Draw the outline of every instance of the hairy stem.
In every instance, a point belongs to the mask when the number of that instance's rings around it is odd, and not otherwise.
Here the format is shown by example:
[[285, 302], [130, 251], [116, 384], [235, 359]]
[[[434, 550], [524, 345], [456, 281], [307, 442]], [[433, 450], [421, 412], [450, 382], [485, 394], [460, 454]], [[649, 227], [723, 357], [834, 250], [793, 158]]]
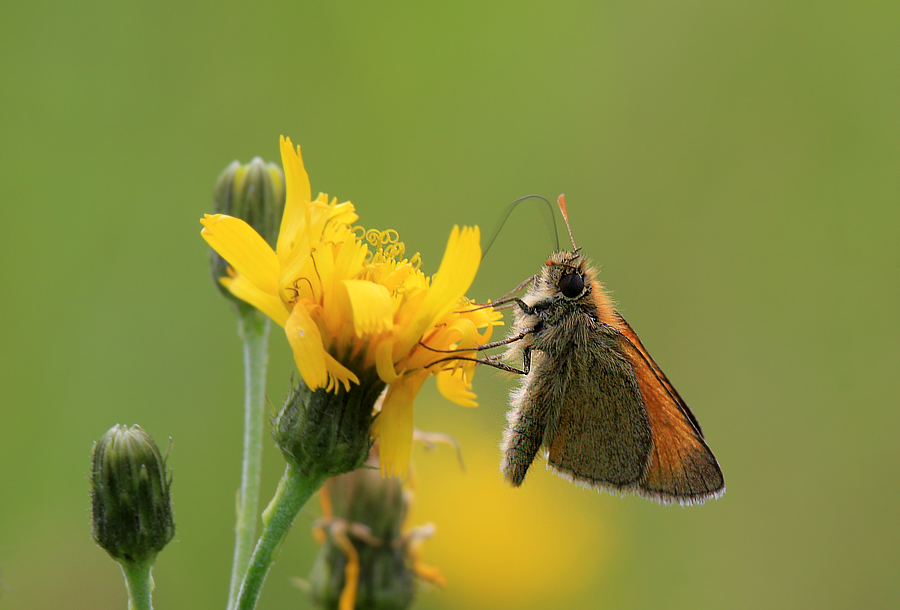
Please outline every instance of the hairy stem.
[[295, 467], [288, 465], [280, 482], [275, 496], [263, 515], [264, 528], [253, 554], [248, 569], [241, 586], [236, 606], [238, 610], [254, 610], [268, 571], [273, 561], [275, 552], [279, 549], [291, 527], [296, 516], [307, 501], [325, 482], [327, 475], [317, 475], [307, 478]]
[[152, 610], [152, 593], [153, 584], [151, 574], [152, 561], [148, 562], [123, 562], [120, 563], [126, 582], [127, 591], [129, 599], [128, 604], [128, 610]]
[[236, 536], [230, 587], [227, 608], [231, 610], [235, 607], [243, 576], [249, 563], [255, 539], [259, 507], [262, 450], [265, 425], [265, 387], [268, 358], [268, 347], [269, 320], [253, 307], [238, 307], [238, 331], [243, 343], [245, 377], [244, 440], [240, 496], [238, 500], [235, 532]]

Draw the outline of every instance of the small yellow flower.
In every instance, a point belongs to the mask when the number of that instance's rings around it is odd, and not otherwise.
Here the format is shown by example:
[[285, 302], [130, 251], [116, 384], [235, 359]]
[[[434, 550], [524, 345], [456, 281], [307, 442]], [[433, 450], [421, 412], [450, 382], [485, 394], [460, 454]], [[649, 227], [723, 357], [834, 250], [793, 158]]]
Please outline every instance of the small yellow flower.
[[475, 362], [446, 359], [449, 355], [436, 350], [474, 350], [454, 355], [472, 357], [478, 346], [489, 341], [493, 326], [499, 324], [500, 314], [489, 308], [465, 311], [469, 302], [464, 296], [476, 274], [481, 257], [479, 228], [453, 228], [438, 272], [429, 279], [419, 269], [419, 257], [405, 258], [405, 246], [395, 231], [366, 230], [353, 224], [359, 219], [351, 202], [339, 203], [321, 192], [314, 201], [298, 145], [296, 152], [289, 139], [281, 138], [281, 150], [286, 182], [286, 204], [275, 251], [250, 225], [236, 218], [218, 214], [202, 218], [202, 236], [234, 268], [231, 276], [220, 281], [235, 295], [259, 309], [284, 328], [302, 378], [311, 390], [335, 391], [342, 385], [348, 392], [364, 372], [374, 370], [389, 389], [371, 433], [380, 439], [382, 475], [405, 475], [413, 433], [413, 399], [430, 373], [438, 375], [438, 388], [445, 397], [464, 406], [475, 406], [471, 383]]

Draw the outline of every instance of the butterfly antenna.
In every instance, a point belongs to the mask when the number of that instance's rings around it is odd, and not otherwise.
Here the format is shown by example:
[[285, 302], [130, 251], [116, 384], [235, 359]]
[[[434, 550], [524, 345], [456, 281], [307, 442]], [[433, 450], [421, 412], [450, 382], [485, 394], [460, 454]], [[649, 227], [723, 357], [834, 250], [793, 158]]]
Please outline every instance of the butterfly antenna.
[[552, 208], [552, 204], [543, 196], [533, 194], [521, 197], [515, 200], [508, 206], [501, 216], [498, 226], [493, 232], [483, 251], [482, 260], [484, 259], [488, 251], [498, 236], [502, 228], [514, 209], [522, 202], [528, 199], [535, 198], [543, 200], [547, 204], [553, 224], [553, 233], [556, 243], [556, 250], [559, 251], [559, 243], [557, 227], [555, 217]]
[[557, 203], [565, 222], [570, 238], [574, 250], [578, 250], [577, 249], [571, 229], [570, 224], [568, 220], [567, 211], [565, 200], [565, 194], [559, 195]]

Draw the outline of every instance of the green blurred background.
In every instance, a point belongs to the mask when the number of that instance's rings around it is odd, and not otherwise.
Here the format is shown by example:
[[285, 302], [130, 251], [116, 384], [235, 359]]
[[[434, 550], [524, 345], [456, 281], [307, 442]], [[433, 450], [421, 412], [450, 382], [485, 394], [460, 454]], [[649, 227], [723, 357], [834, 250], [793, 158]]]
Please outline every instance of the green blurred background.
[[[88, 473], [91, 443], [115, 423], [140, 423], [163, 445], [171, 436], [178, 535], [156, 564], [158, 608], [225, 607], [241, 441], [242, 367], [234, 316], [208, 280], [207, 247], [198, 234], [216, 176], [232, 159], [277, 158], [279, 134], [302, 145], [313, 188], [356, 203], [365, 227], [395, 228], [434, 272], [453, 223], [493, 228], [506, 204], [520, 195], [566, 193], [577, 242], [598, 264], [621, 309], [698, 416], [725, 472], [729, 492], [718, 501], [686, 509], [585, 491], [536, 466], [521, 490], [506, 487], [497, 470], [509, 379], [490, 369], [475, 376], [480, 407], [468, 410], [446, 402], [429, 383], [417, 401], [416, 425], [453, 434], [461, 441], [468, 469], [462, 473], [449, 449], [415, 453], [420, 486], [412, 522], [434, 521], [439, 533], [425, 545], [424, 560], [443, 569], [450, 586], [421, 592], [417, 608], [896, 608], [900, 602], [898, 415], [900, 207], [900, 16], [895, 2], [613, 3], [211, 3], [3, 2], [0, 13], [2, 371], [0, 375], [0, 606], [8, 609], [125, 607], [120, 570], [90, 539]], [[517, 210], [485, 260], [470, 294], [478, 300], [501, 295], [539, 268], [552, 246], [536, 204]], [[308, 533], [317, 505], [303, 511], [266, 583], [260, 609], [307, 608], [310, 603], [290, 579], [308, 574], [316, 547]], [[283, 334], [273, 330], [269, 399], [279, 405], [294, 367]], [[270, 497], [283, 465], [270, 441], [266, 448], [264, 495]]]

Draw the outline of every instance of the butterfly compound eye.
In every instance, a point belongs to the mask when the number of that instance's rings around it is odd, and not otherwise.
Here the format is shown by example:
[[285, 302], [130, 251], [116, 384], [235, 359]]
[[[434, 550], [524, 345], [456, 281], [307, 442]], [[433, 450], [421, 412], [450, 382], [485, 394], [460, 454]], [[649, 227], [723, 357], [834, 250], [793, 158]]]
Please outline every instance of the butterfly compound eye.
[[580, 295], [584, 288], [584, 280], [578, 273], [571, 273], [563, 276], [558, 283], [558, 288], [566, 298], [574, 298]]

